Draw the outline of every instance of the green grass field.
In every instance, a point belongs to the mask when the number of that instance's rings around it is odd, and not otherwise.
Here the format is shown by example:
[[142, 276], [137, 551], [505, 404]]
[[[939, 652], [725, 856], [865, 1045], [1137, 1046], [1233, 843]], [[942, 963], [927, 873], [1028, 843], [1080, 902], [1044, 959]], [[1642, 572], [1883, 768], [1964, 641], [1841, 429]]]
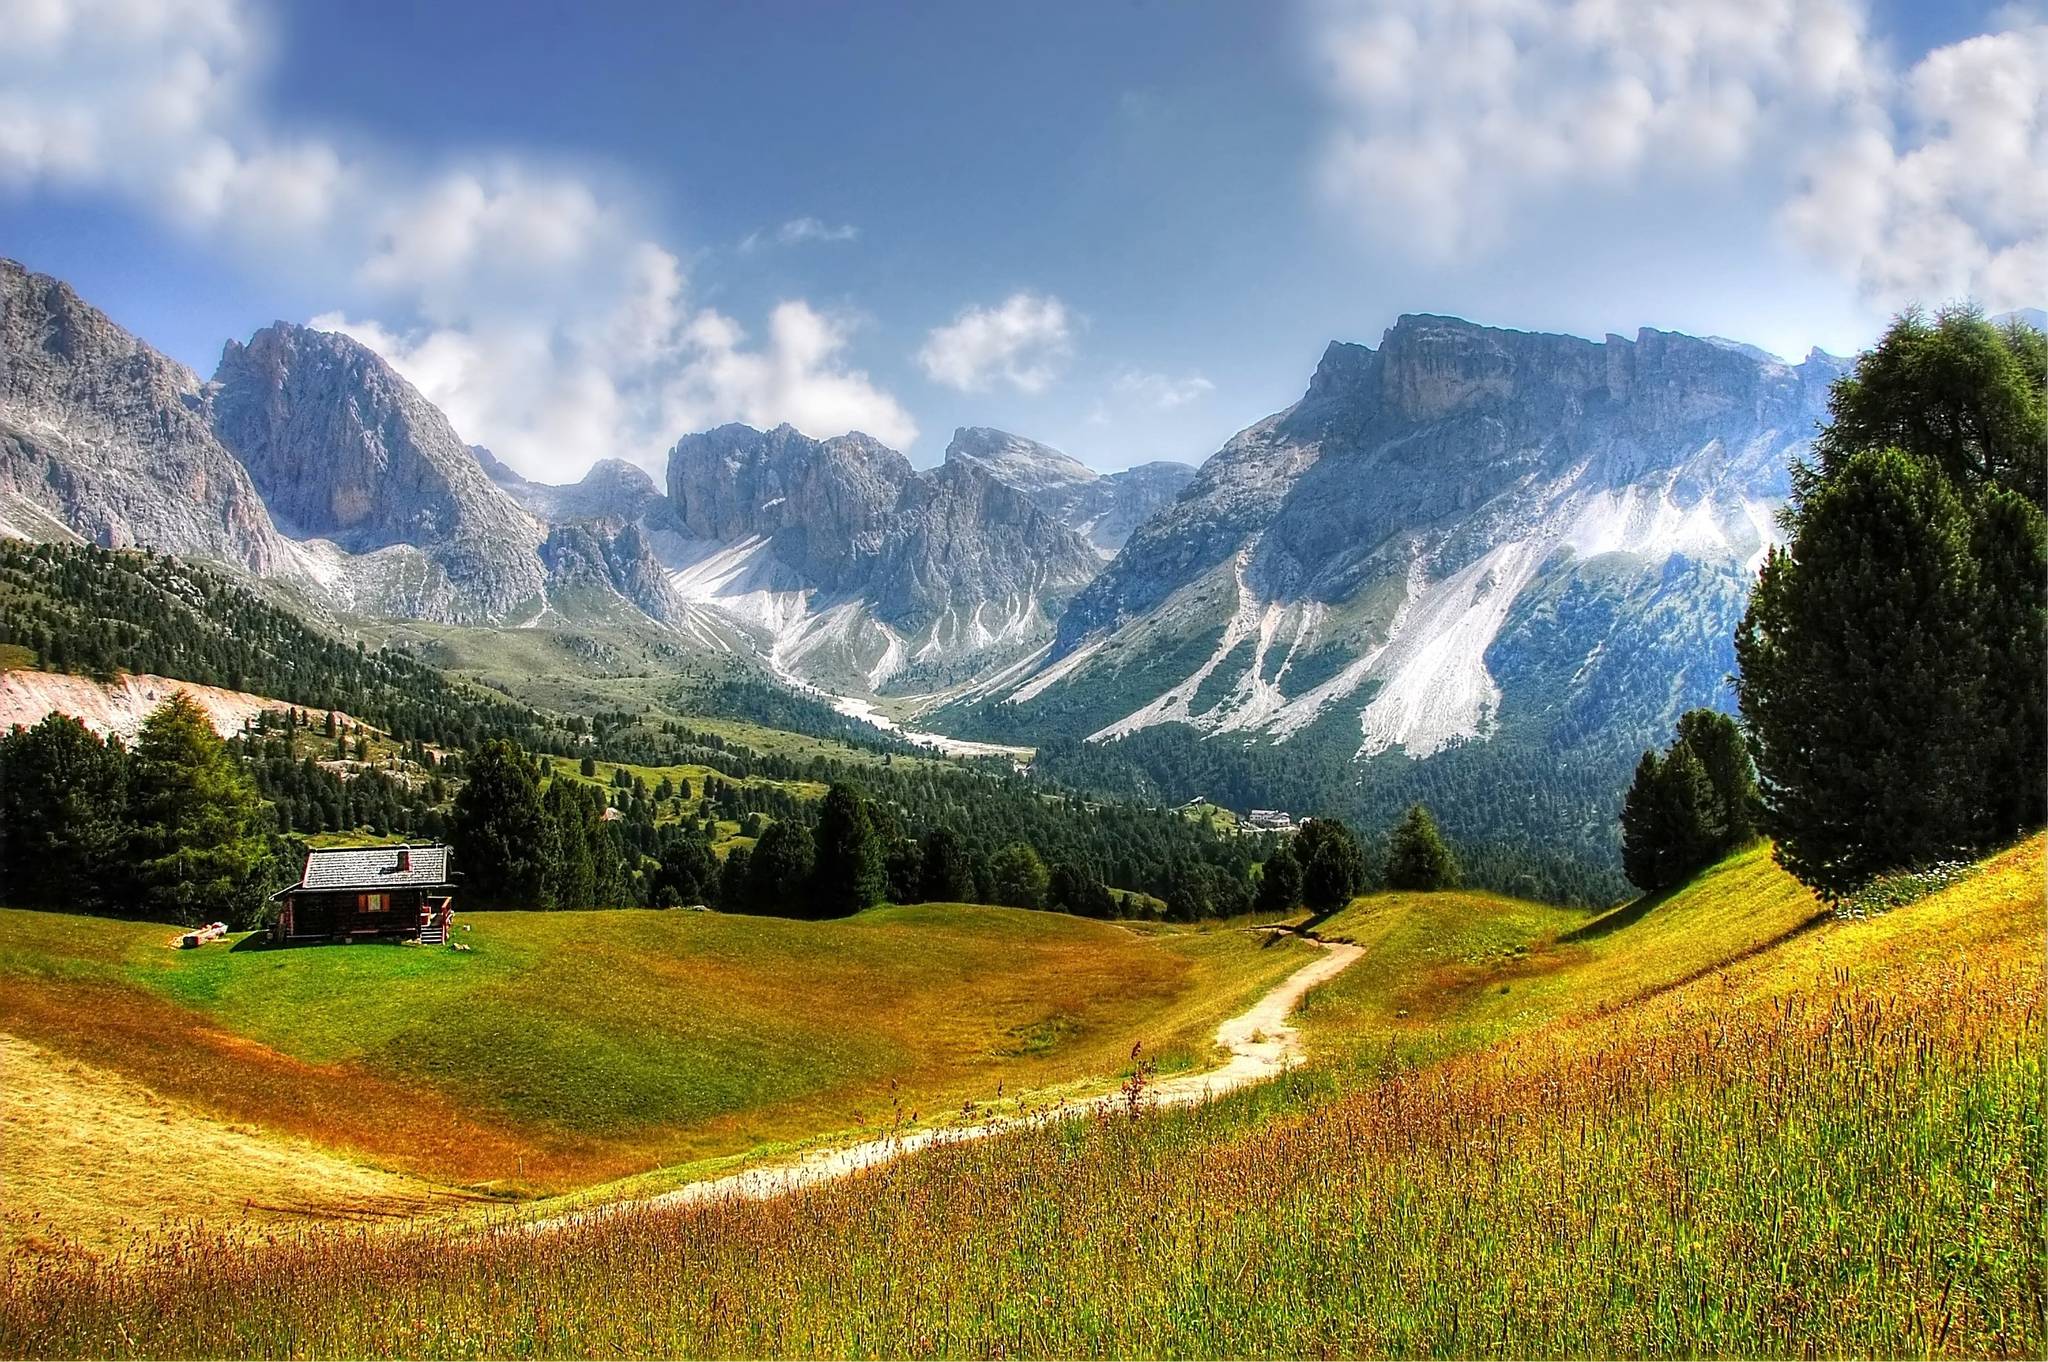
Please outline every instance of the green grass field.
[[0, 1029], [75, 1062], [101, 1067], [221, 1119], [308, 1140], [361, 1161], [437, 1183], [505, 1193], [545, 1193], [801, 1139], [933, 1116], [972, 1102], [1118, 1076], [1138, 1043], [1173, 1067], [1205, 1062], [1214, 1026], [1299, 964], [1309, 947], [1264, 948], [1250, 935], [1147, 934], [1061, 915], [932, 904], [819, 923], [690, 912], [477, 913], [458, 917], [463, 952], [396, 946], [168, 949], [168, 926], [0, 910]]
[[[1404, 1058], [1358, 976], [1308, 1010], [1323, 1043], [1349, 1052], [1208, 1107], [1132, 1118], [1118, 1113], [929, 1153], [871, 1174], [775, 1201], [639, 1211], [541, 1233], [317, 1232], [275, 1243], [191, 1236], [174, 1252], [128, 1263], [40, 1261], [0, 1279], [0, 1352], [57, 1355], [1029, 1355], [2041, 1355], [2048, 1338], [2043, 1242], [2043, 842], [2031, 840], [1952, 888], [1868, 922], [1817, 921], [1764, 857], [1749, 852], [1606, 930], [1468, 894], [1364, 901], [1343, 924], [1433, 977], [1451, 970], [1449, 1014], [1471, 1042], [1445, 1059]], [[1518, 1022], [1490, 1017], [1491, 997], [1539, 975], [1552, 991]]]

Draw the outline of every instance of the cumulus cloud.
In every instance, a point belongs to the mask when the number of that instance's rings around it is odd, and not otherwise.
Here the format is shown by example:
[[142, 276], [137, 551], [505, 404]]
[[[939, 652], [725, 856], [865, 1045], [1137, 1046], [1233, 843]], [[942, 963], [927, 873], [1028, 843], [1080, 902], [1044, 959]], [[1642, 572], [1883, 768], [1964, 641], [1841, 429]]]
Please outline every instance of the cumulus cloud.
[[857, 240], [860, 228], [852, 224], [829, 224], [814, 216], [804, 216], [784, 222], [771, 233], [752, 232], [740, 242], [742, 252], [752, 252], [770, 243], [783, 246], [793, 246], [811, 243], [830, 243]]
[[1161, 373], [1125, 369], [1113, 380], [1112, 387], [1117, 393], [1162, 410], [1170, 410], [1203, 398], [1215, 388], [1212, 382], [1197, 374], [1176, 379]]
[[1883, 306], [1971, 294], [1994, 308], [2043, 297], [2048, 236], [2048, 158], [2043, 157], [2043, 28], [2023, 9], [1997, 15], [2000, 31], [1937, 50], [1901, 72], [1870, 33], [1862, 0], [1351, 0], [1323, 5], [1313, 32], [1334, 117], [1320, 163], [1321, 188], [1379, 244], [1450, 262], [1500, 247], [1527, 205], [1574, 192], [1760, 174], [1778, 186], [1788, 238], [1855, 278], [1867, 298]]
[[993, 307], [971, 306], [961, 311], [952, 323], [932, 330], [915, 358], [926, 375], [934, 381], [965, 392], [984, 392], [998, 381], [1024, 393], [1041, 393], [1054, 382], [1070, 357], [1075, 322], [1065, 304], [1055, 296], [1019, 291]]
[[1994, 310], [2039, 304], [2048, 297], [2048, 25], [2034, 24], [1973, 38], [1930, 52], [1902, 76], [1893, 119], [1874, 117], [1813, 158], [1800, 188], [1781, 213], [1793, 237], [1819, 256], [1837, 259], [1852, 272], [1864, 294], [1889, 305], [1972, 296]]
[[[679, 433], [718, 421], [789, 422], [822, 437], [857, 428], [902, 446], [917, 434], [908, 412], [847, 359], [850, 325], [794, 300], [779, 305], [757, 342], [733, 318], [693, 306], [677, 255], [653, 239], [627, 187], [588, 172], [513, 156], [477, 156], [428, 169], [386, 148], [273, 128], [252, 92], [269, 60], [265, 13], [240, 0], [0, 0], [0, 31], [9, 34], [9, 60], [0, 71], [0, 189], [66, 188], [118, 195], [202, 237], [331, 289], [351, 304], [314, 322], [349, 333], [377, 350], [449, 414], [459, 430], [533, 477], [570, 478], [608, 454], [654, 465]], [[841, 239], [852, 230], [801, 218], [779, 229], [790, 241]]]

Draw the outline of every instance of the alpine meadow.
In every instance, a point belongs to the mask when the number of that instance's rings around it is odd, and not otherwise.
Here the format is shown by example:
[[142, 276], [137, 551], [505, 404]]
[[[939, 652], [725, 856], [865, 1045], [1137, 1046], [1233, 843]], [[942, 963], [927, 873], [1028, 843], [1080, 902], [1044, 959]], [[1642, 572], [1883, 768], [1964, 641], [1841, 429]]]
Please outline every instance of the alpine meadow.
[[1201, 0], [1174, 6], [277, 4], [272, 0], [0, 0], [0, 920], [0, 1356], [25, 1358], [978, 1357], [2043, 1357], [2048, 1330], [2048, 28], [2033, 6], [1893, 0]]

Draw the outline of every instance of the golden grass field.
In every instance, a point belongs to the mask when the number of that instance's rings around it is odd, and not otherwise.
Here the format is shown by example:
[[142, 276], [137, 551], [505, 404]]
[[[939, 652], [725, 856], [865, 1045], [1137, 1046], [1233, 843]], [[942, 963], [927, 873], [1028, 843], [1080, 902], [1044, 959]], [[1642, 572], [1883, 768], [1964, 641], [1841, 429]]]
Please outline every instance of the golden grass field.
[[[435, 1188], [506, 1197], [562, 1192], [650, 1170], [943, 1113], [964, 1103], [1117, 1076], [1138, 1043], [1172, 1067], [1204, 1062], [1214, 1025], [1288, 972], [1310, 949], [1293, 943], [1270, 948], [1246, 934], [1134, 934], [1112, 925], [1007, 909], [926, 904], [822, 923], [683, 912], [494, 913], [461, 915], [463, 953], [396, 946], [170, 950], [165, 926], [0, 910], [0, 1032], [108, 1080], [73, 1083], [71, 1097], [144, 1091], [164, 1100], [195, 1152], [229, 1138], [297, 1140], [362, 1166], [365, 1189], [382, 1188], [399, 1206]], [[49, 1171], [89, 1157], [104, 1187], [127, 1157], [94, 1134], [98, 1117], [0, 1149], [10, 1227], [42, 1211], [101, 1243], [145, 1211], [147, 1196], [99, 1198]], [[327, 1204], [267, 1160], [207, 1164], [209, 1179], [242, 1187], [253, 1220], [322, 1215]], [[162, 1202], [171, 1217], [218, 1212], [221, 1199], [180, 1193]], [[134, 1180], [161, 1187], [162, 1142], [132, 1159]], [[10, 1079], [10, 1129], [30, 1120], [38, 1102]], [[109, 1098], [109, 1122], [134, 1104]]]
[[1679, 1354], [2039, 1356], [2048, 1345], [2048, 1151], [2043, 1128], [2043, 839], [1990, 859], [1967, 881], [1866, 922], [1825, 916], [1757, 850], [1740, 854], [1663, 899], [1603, 920], [1468, 894], [1370, 897], [1324, 925], [1368, 945], [1368, 958], [1312, 996], [1300, 1020], [1321, 1061], [1196, 1110], [1096, 1117], [936, 1151], [778, 1200], [639, 1210], [546, 1231], [316, 1229], [273, 1242], [198, 1232], [126, 1260], [25, 1258], [0, 1279], [0, 1351], [66, 1355], [1026, 1355]]

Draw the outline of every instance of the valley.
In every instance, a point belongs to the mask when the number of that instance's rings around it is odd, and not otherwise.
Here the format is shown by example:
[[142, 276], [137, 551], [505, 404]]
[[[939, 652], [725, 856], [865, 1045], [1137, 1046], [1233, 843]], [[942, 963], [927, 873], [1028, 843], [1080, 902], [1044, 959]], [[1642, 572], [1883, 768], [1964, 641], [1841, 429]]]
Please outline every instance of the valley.
[[277, 322], [227, 346], [207, 381], [128, 333], [58, 280], [0, 261], [0, 1354], [34, 1356], [2035, 1355], [2048, 1333], [2039, 1264], [2045, 789], [2040, 660], [2048, 552], [2038, 460], [2048, 338], [1964, 307], [1904, 315], [1854, 362], [1650, 329], [1596, 341], [1405, 313], [1372, 346], [1332, 341], [1298, 402], [1240, 431], [1198, 467], [1154, 460], [1106, 475], [1030, 438], [963, 425], [931, 468], [872, 436], [730, 421], [675, 436], [660, 471], [605, 456], [574, 483], [539, 483], [465, 436], [390, 360], [346, 331]]

